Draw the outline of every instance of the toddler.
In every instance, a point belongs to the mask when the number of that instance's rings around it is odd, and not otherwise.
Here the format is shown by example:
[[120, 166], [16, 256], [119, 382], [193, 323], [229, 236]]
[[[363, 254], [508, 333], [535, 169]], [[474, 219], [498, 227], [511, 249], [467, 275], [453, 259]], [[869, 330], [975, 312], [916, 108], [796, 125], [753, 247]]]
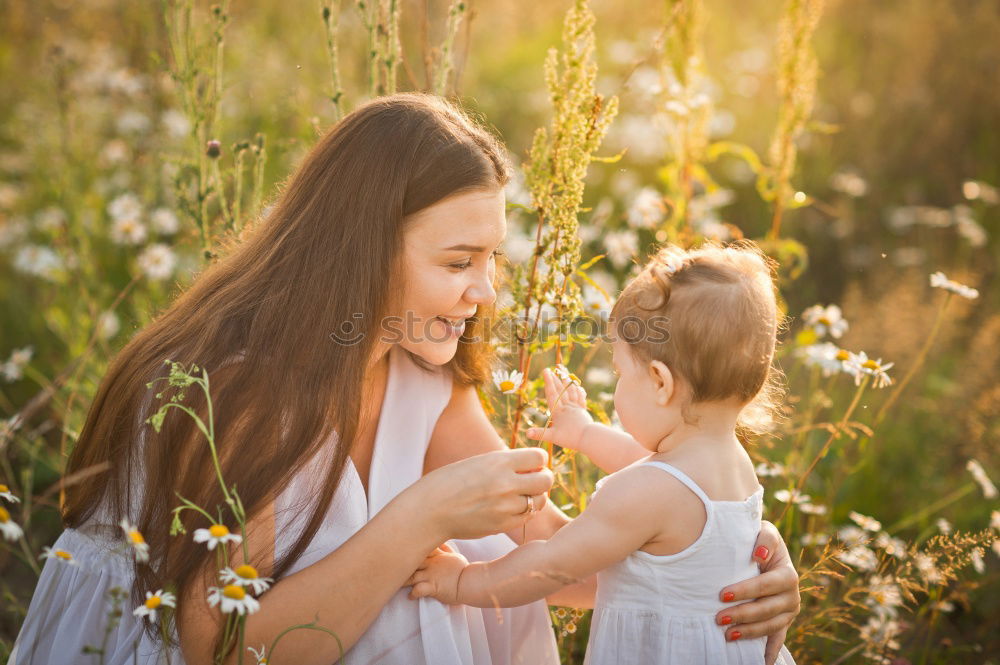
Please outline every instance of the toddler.
[[766, 638], [743, 639], [733, 630], [728, 641], [715, 616], [728, 604], [719, 599], [716, 589], [758, 574], [757, 565], [749, 556], [760, 528], [763, 492], [751, 461], [737, 437], [737, 430], [775, 394], [771, 365], [778, 323], [771, 264], [751, 242], [724, 247], [713, 243], [688, 252], [672, 246], [661, 249], [623, 291], [611, 313], [609, 325], [614, 370], [618, 378], [613, 401], [624, 432], [592, 421], [582, 386], [547, 369], [542, 373], [551, 416], [550, 427], [528, 429], [527, 436], [583, 452], [609, 474], [600, 480], [584, 512], [545, 541], [531, 541], [495, 561], [470, 563], [446, 546], [433, 553], [407, 583], [413, 585], [411, 597], [432, 596], [443, 602], [481, 607], [520, 605], [546, 597], [551, 604], [594, 608], [584, 665], [690, 665], [763, 664]]

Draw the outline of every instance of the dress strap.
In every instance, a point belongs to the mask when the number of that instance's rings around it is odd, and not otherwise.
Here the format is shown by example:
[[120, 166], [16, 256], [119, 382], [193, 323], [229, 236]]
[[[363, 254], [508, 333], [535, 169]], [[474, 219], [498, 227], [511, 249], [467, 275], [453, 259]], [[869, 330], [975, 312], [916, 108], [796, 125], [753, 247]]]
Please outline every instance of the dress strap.
[[686, 486], [700, 498], [710, 510], [713, 502], [698, 485], [685, 473], [676, 467], [661, 461], [653, 460], [648, 460], [638, 466], [654, 466], [663, 470], [669, 473]]

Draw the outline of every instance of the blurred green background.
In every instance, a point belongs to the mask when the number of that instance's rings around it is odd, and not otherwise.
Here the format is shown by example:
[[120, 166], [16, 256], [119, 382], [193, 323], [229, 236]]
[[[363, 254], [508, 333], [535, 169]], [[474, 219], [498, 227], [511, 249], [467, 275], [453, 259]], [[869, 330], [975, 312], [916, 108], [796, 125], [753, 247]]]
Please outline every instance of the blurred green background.
[[[937, 271], [980, 290], [976, 301], [953, 298], [929, 355], [879, 431], [863, 448], [838, 443], [807, 488], [830, 512], [815, 520], [780, 523], [803, 573], [817, 558], [799, 538], [811, 533], [834, 533], [852, 511], [875, 516], [911, 543], [928, 542], [942, 517], [961, 532], [986, 530], [1000, 503], [983, 496], [965, 466], [975, 458], [992, 478], [1000, 477], [1000, 298], [996, 287], [1000, 239], [1000, 43], [1000, 4], [990, 0], [891, 0], [868, 2], [827, 0], [814, 40], [820, 71], [810, 129], [797, 139], [799, 164], [792, 181], [813, 203], [785, 213], [782, 234], [803, 244], [809, 261], [802, 275], [784, 277], [782, 292], [792, 324], [786, 341], [791, 349], [802, 311], [814, 304], [839, 304], [851, 326], [838, 345], [895, 363], [896, 379], [916, 362], [940, 308], [942, 293], [928, 285], [928, 275]], [[0, 0], [0, 363], [0, 413], [8, 424], [1, 447], [3, 481], [32, 499], [10, 510], [29, 533], [24, 547], [0, 548], [4, 599], [0, 613], [0, 657], [12, 641], [35, 582], [25, 558], [59, 534], [56, 479], [109, 358], [192, 278], [200, 264], [198, 232], [180, 209], [174, 179], [184, 160], [201, 153], [168, 72], [171, 56], [160, 2]], [[628, 261], [614, 259], [626, 232], [642, 258], [656, 237], [642, 215], [662, 213], [640, 193], [661, 188], [659, 169], [670, 160], [655, 46], [665, 22], [664, 3], [591, 2], [596, 19], [598, 93], [619, 95], [622, 105], [599, 155], [627, 150], [621, 162], [591, 164], [580, 222], [584, 260], [608, 252], [593, 278], [613, 290], [628, 276]], [[231, 164], [234, 144], [265, 135], [264, 207], [315, 140], [335, 119], [320, 2], [233, 2], [225, 37], [221, 115], [214, 134]], [[517, 163], [526, 159], [533, 132], [552, 118], [541, 67], [548, 48], [559, 45], [562, 20], [571, 2], [471, 2], [455, 43], [454, 91], [463, 105], [496, 127]], [[735, 140], [766, 156], [778, 113], [776, 45], [783, 2], [706, 0], [703, 47], [712, 140]], [[903, 662], [1000, 662], [1000, 638], [996, 636], [998, 556], [995, 546], [980, 572], [970, 569], [946, 588], [909, 600], [897, 648], [879, 651]], [[725, 157], [707, 167], [722, 189], [700, 194], [695, 220], [700, 234], [762, 238], [771, 224], [772, 206], [756, 194], [753, 174], [741, 160]], [[443, 40], [448, 3], [402, 1], [400, 90], [429, 90], [428, 53]], [[863, 627], [822, 623], [827, 600], [806, 601], [795, 653], [800, 662], [855, 662], [861, 652], [848, 655]], [[354, 5], [343, 3], [338, 34], [346, 110], [369, 97], [364, 71], [368, 35]], [[790, 414], [810, 404], [840, 414], [853, 389], [816, 389], [788, 352], [780, 361], [789, 378]], [[784, 462], [796, 443], [780, 435], [758, 443], [760, 457]], [[508, 253], [515, 262], [533, 220], [514, 210]], [[580, 662], [585, 630], [560, 640], [568, 662]], [[212, 30], [208, 5], [197, 5], [192, 31], [203, 39]], [[139, 204], [143, 230], [121, 227], [118, 209]], [[868, 422], [885, 395], [867, 392], [854, 418]], [[34, 404], [30, 418], [14, 429], [13, 415]], [[22, 365], [11, 354], [28, 346], [31, 358]], [[528, 203], [515, 182], [507, 199]], [[764, 479], [769, 494], [785, 485]]]

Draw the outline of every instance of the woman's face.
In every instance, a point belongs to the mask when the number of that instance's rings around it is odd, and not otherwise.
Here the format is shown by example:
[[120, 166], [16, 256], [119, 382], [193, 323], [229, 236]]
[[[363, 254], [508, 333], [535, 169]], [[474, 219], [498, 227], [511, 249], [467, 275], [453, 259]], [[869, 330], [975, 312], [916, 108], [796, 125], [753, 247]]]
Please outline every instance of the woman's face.
[[465, 328], [464, 320], [476, 313], [478, 306], [491, 304], [497, 296], [492, 284], [495, 273], [496, 253], [506, 234], [505, 197], [503, 189], [473, 191], [451, 196], [407, 218], [404, 234], [403, 267], [403, 291], [400, 304], [395, 309], [399, 318], [395, 329], [403, 333], [399, 344], [434, 365], [443, 365], [453, 358], [457, 350], [458, 340]]

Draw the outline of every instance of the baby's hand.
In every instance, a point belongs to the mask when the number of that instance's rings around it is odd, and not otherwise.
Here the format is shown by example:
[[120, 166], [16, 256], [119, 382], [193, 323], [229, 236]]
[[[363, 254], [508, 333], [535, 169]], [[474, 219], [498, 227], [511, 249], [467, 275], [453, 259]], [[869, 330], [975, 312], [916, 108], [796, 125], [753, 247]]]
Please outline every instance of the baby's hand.
[[551, 416], [549, 426], [545, 428], [532, 427], [527, 430], [526, 435], [529, 439], [550, 441], [564, 448], [578, 449], [584, 429], [594, 421], [586, 408], [586, 394], [583, 388], [569, 378], [559, 378], [547, 367], [543, 372], [545, 396]]
[[468, 560], [446, 543], [431, 553], [409, 579], [404, 583], [413, 587], [409, 595], [411, 600], [429, 596], [448, 604], [461, 604], [458, 599], [459, 579], [464, 568], [469, 565]]

